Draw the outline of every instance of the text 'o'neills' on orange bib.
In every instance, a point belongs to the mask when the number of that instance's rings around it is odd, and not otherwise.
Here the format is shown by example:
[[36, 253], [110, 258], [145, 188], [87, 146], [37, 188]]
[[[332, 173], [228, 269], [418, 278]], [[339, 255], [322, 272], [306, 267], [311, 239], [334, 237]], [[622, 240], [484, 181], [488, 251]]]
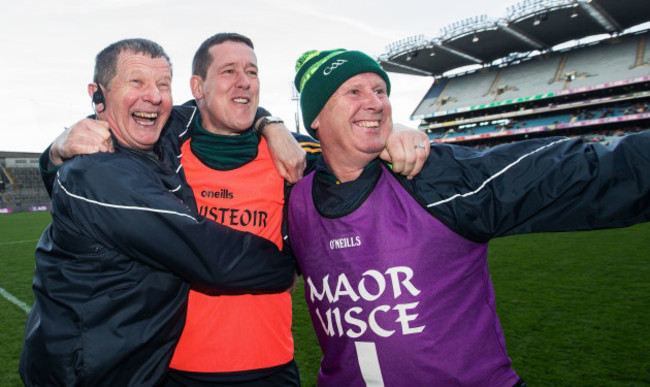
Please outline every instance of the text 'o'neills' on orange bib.
[[[213, 373], [218, 372], [232, 372], [261, 369], [285, 364], [293, 359], [293, 341], [291, 333], [291, 295], [286, 292], [277, 294], [229, 296], [210, 296], [190, 290], [186, 325], [176, 349], [170, 367], [181, 371]], [[284, 201], [284, 180], [279, 176], [268, 151], [266, 141], [262, 138], [257, 157], [252, 161], [234, 170], [222, 171], [212, 169], [203, 164], [192, 152], [188, 140], [182, 147], [182, 164], [188, 181], [193, 189], [200, 215], [233, 228], [253, 233], [274, 242], [278, 247], [282, 246], [281, 224]], [[214, 240], [215, 249], [219, 249], [219, 241]]]

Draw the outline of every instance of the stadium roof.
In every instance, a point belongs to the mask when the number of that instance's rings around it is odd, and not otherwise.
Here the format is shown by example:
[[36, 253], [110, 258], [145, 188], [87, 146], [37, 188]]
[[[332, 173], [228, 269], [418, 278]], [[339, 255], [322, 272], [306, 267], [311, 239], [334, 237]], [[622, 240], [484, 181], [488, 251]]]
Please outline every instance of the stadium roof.
[[387, 52], [378, 57], [379, 63], [387, 71], [415, 75], [441, 76], [448, 71], [471, 65], [489, 65], [498, 60], [525, 55], [532, 52], [542, 52], [547, 51], [560, 44], [591, 36], [604, 34], [613, 35], [619, 34], [632, 27], [650, 21], [650, 1], [646, 0], [525, 0], [520, 3], [507, 9], [507, 16], [496, 20], [489, 18], [485, 15], [470, 18], [454, 23], [440, 30], [440, 36], [429, 40], [421, 35], [394, 42], [387, 47]]

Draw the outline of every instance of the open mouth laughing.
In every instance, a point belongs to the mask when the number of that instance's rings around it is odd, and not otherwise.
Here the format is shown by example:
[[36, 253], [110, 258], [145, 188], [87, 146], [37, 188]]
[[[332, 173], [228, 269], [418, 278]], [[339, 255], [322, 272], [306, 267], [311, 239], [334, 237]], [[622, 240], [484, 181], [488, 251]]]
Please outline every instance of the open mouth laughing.
[[158, 113], [137, 112], [133, 112], [132, 116], [136, 122], [137, 123], [144, 126], [153, 126], [155, 123], [158, 116]]

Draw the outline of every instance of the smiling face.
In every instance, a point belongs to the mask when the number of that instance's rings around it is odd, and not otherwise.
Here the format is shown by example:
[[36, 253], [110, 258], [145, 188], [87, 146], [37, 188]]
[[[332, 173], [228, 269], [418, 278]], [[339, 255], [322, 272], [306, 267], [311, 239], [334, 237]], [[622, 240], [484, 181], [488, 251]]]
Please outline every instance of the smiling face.
[[99, 119], [107, 121], [110, 125], [111, 130], [119, 142], [128, 147], [146, 151], [151, 150], [158, 139], [161, 131], [169, 117], [173, 104], [171, 92], [171, 83], [172, 77], [170, 63], [163, 57], [155, 58], [142, 54], [138, 54], [128, 51], [124, 51], [119, 54], [116, 64], [116, 74], [105, 92], [105, 110], [98, 114]]
[[[323, 155], [327, 164], [341, 181], [346, 181], [356, 178], [367, 164], [378, 156], [385, 146], [387, 138], [392, 128], [392, 109], [387, 93], [387, 87], [385, 81], [378, 75], [374, 73], [363, 73], [350, 78], [339, 87], [329, 99], [312, 124], [312, 128], [316, 130], [322, 147]], [[345, 176], [349, 174], [356, 175], [350, 179]]]
[[213, 133], [228, 135], [235, 135], [251, 127], [259, 102], [259, 85], [257, 62], [254, 50], [243, 42], [229, 41], [212, 46], [209, 51], [213, 59], [207, 71], [205, 79], [198, 75], [192, 76], [191, 81], [192, 92], [201, 112], [202, 124], [205, 129]]

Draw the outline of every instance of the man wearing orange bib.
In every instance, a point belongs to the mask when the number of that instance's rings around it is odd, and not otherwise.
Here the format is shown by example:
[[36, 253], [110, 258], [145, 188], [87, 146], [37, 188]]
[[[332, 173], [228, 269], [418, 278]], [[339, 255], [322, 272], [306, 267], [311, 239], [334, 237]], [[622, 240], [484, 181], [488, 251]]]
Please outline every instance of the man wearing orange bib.
[[[211, 296], [191, 289], [188, 304], [188, 319], [171, 364], [172, 369], [201, 373], [240, 373], [234, 380], [239, 380], [284, 372], [295, 367], [293, 361], [293, 341], [291, 333], [291, 297], [289, 293], [231, 296]], [[181, 159], [186, 176], [194, 192], [200, 214], [210, 219], [236, 229], [250, 232], [268, 239], [281, 248], [282, 244], [281, 230], [284, 200], [284, 182], [275, 168], [264, 139], [259, 140], [258, 155], [253, 159], [234, 169], [229, 170], [207, 169], [199, 156], [192, 151], [192, 147], [203, 139], [204, 133], [198, 135], [193, 131], [192, 139], [183, 145]], [[231, 375], [212, 375], [214, 379], [231, 379]], [[274, 385], [286, 385], [287, 381]], [[299, 385], [297, 377], [294, 385]]]
[[[251, 232], [268, 239], [281, 248], [285, 182], [273, 164], [265, 139], [251, 128], [258, 107], [259, 87], [257, 63], [252, 42], [241, 34], [223, 33], [209, 38], [200, 47], [194, 57], [191, 87], [200, 114], [194, 114], [189, 109], [187, 121], [191, 139], [181, 145], [181, 163], [187, 180], [194, 192], [200, 215], [235, 229]], [[248, 386], [300, 386], [300, 381], [297, 367], [293, 359], [293, 340], [291, 332], [292, 309], [290, 293], [233, 296], [204, 294], [194, 289], [190, 291], [186, 325], [171, 362], [167, 386], [229, 385], [234, 384]], [[295, 134], [310, 143], [319, 152], [318, 144], [308, 137]], [[274, 120], [265, 116], [261, 125]]]

